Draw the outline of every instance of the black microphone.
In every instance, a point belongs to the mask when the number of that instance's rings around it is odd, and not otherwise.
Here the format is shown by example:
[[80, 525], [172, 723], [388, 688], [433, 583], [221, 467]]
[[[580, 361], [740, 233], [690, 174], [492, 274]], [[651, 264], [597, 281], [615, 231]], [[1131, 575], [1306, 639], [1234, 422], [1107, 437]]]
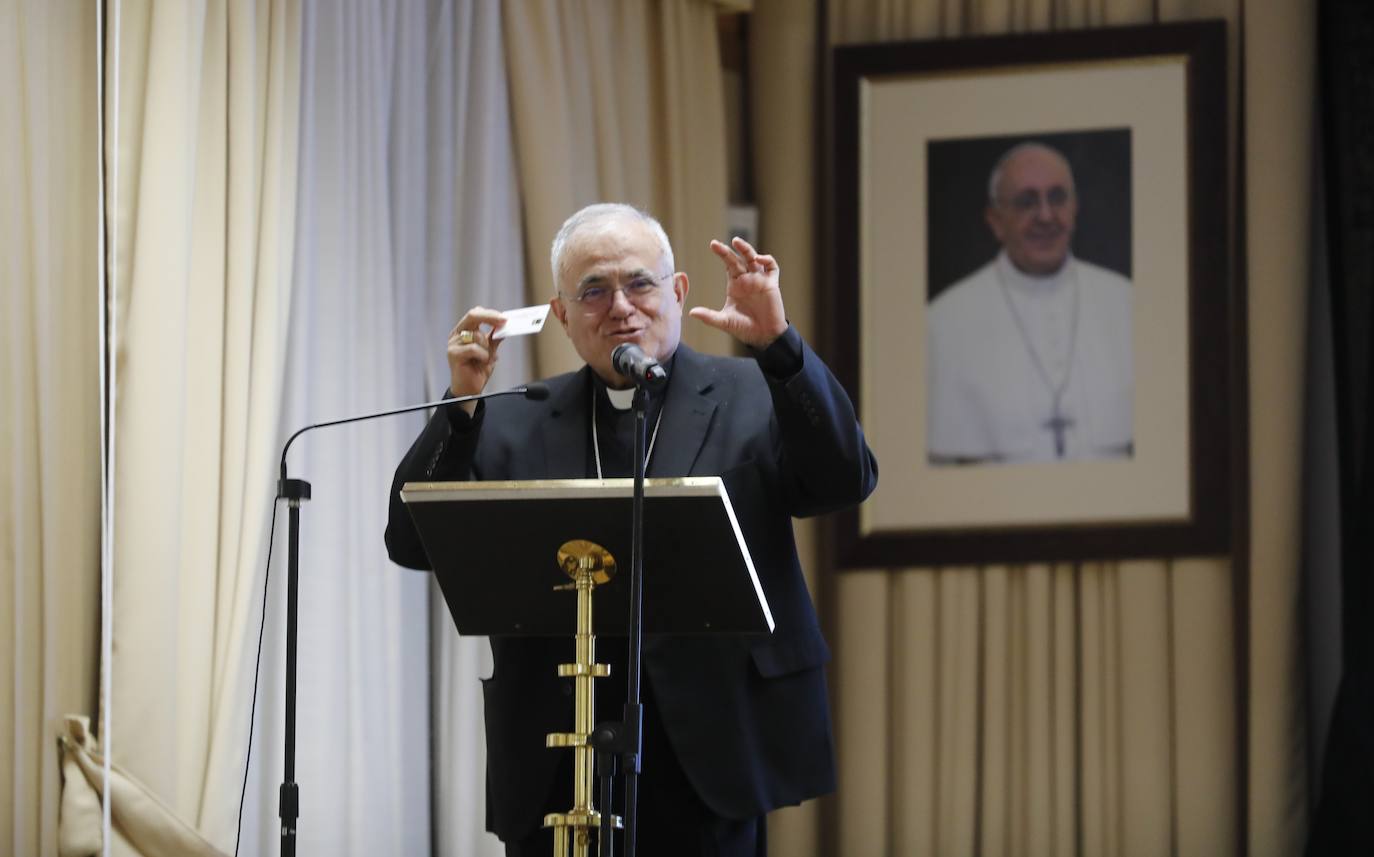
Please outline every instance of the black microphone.
[[286, 472], [286, 459], [287, 451], [298, 436], [315, 429], [337, 425], [363, 421], [438, 407], [451, 405], [501, 396], [514, 395], [522, 395], [529, 400], [542, 401], [549, 397], [549, 388], [543, 382], [533, 382], [528, 384], [504, 390], [455, 397], [453, 396], [420, 404], [362, 414], [308, 425], [298, 430], [289, 437], [283, 448], [281, 459], [281, 471], [284, 480]]
[[611, 356], [613, 369], [620, 374], [630, 379], [636, 385], [651, 390], [660, 388], [667, 383], [667, 374], [657, 359], [648, 356], [641, 348], [631, 343], [622, 343], [614, 349]]

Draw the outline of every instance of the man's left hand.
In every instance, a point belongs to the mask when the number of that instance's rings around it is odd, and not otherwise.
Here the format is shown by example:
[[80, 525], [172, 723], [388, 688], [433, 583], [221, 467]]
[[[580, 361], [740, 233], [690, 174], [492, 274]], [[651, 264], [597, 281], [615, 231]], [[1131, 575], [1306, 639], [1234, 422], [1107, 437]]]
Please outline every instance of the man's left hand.
[[780, 268], [772, 256], [758, 253], [748, 242], [736, 236], [729, 247], [716, 239], [711, 242], [711, 249], [723, 262], [727, 276], [726, 302], [722, 310], [694, 307], [688, 312], [691, 316], [710, 326], [728, 333], [746, 345], [756, 349], [764, 349], [785, 332], [788, 326], [779, 286]]

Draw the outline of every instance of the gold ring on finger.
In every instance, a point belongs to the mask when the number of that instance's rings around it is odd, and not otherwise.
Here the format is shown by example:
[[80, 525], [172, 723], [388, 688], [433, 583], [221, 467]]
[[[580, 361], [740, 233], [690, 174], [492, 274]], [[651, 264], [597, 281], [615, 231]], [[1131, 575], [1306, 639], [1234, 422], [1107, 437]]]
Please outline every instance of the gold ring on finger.
[[471, 345], [477, 340], [474, 332], [470, 330], [461, 330], [458, 335], [458, 341], [460, 345]]

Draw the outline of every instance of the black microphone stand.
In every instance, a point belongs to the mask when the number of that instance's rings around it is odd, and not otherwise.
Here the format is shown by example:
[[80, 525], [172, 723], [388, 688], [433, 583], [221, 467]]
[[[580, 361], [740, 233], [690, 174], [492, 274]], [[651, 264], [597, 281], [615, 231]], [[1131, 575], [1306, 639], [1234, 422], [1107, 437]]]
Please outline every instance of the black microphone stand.
[[641, 768], [642, 738], [641, 670], [642, 652], [643, 572], [643, 523], [648, 387], [657, 382], [651, 379], [637, 383], [633, 401], [635, 415], [634, 438], [634, 470], [632, 514], [629, 623], [629, 649], [627, 661], [627, 693], [622, 722], [600, 723], [588, 741], [597, 751], [597, 762], [601, 780], [601, 818], [598, 839], [599, 857], [613, 857], [611, 787], [617, 754], [624, 779], [624, 817], [625, 857], [634, 857], [636, 846], [638, 781]]
[[294, 857], [296, 850], [296, 824], [299, 814], [299, 787], [295, 780], [295, 752], [299, 567], [299, 506], [311, 497], [310, 483], [304, 480], [288, 478], [286, 459], [289, 448], [299, 436], [314, 429], [362, 421], [506, 395], [523, 395], [532, 399], [547, 398], [548, 388], [542, 384], [535, 383], [503, 391], [442, 399], [421, 404], [386, 410], [308, 425], [294, 432], [283, 445], [276, 499], [287, 501], [289, 509], [287, 604], [287, 637], [286, 642], [284, 779], [279, 790], [279, 816], [281, 820], [281, 854], [285, 857]]

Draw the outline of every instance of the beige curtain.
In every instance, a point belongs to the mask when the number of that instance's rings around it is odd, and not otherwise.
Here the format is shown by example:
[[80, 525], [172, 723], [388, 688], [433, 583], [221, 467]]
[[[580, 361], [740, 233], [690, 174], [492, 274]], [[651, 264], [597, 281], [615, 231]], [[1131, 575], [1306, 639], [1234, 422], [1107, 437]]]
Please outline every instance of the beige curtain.
[[[778, 258], [789, 319], [810, 342], [819, 342], [816, 304], [824, 278], [816, 278], [816, 192], [819, 184], [815, 168], [823, 140], [816, 132], [817, 34], [817, 0], [756, 0], [749, 30], [749, 81], [753, 109], [749, 118], [754, 147], [752, 163], [759, 217], [759, 242]], [[772, 813], [769, 818], [769, 845], [773, 853], [803, 856], [826, 853], [825, 820], [833, 816], [834, 798], [823, 798]], [[794, 521], [794, 531], [814, 601], [824, 610], [816, 523], [812, 520]], [[833, 667], [830, 675], [832, 698], [837, 696], [840, 675]]]
[[98, 743], [89, 731], [89, 719], [82, 716], [65, 717], [61, 731], [63, 786], [58, 848], [58, 857], [88, 857], [97, 853], [128, 857], [225, 857], [225, 852], [216, 848], [174, 812], [153, 792], [118, 765], [110, 765], [108, 785], [112, 820], [112, 836], [108, 851], [104, 850], [102, 801], [106, 790], [104, 762]]
[[[832, 43], [943, 37], [1220, 17], [1230, 21], [1232, 156], [1243, 134], [1247, 155], [1250, 378], [1263, 379], [1250, 393], [1250, 537], [1247, 581], [1236, 587], [1229, 558], [1008, 567], [881, 570], [840, 575], [829, 589], [841, 775], [840, 791], [828, 810], [784, 814], [770, 831], [795, 854], [1161, 854], [1297, 854], [1304, 832], [1304, 758], [1296, 662], [1298, 427], [1301, 318], [1306, 275], [1312, 13], [1302, 1], [1242, 6], [1239, 0], [1194, 3], [1121, 0], [1078, 2], [831, 0], [827, 25]], [[789, 295], [798, 279], [820, 283], [806, 250], [813, 223], [815, 4], [760, 0], [751, 30], [757, 176], [763, 240], [779, 254], [787, 251]], [[1243, 685], [1236, 676], [1236, 634], [1248, 633], [1249, 662]], [[1233, 613], [1233, 592], [1247, 593], [1248, 625]], [[789, 299], [792, 318], [810, 320], [814, 313]], [[1244, 128], [1235, 121], [1240, 92], [1246, 96]]]
[[107, 192], [114, 301], [112, 349], [117, 397], [115, 402], [112, 714], [102, 731], [112, 735], [113, 758], [212, 843], [232, 850], [243, 762], [268, 521], [272, 501], [292, 254], [299, 92], [299, 12], [292, 3], [212, 1], [167, 3], [122, 0], [107, 28]]
[[[689, 305], [722, 306], [725, 280], [707, 245], [724, 234], [726, 199], [726, 146], [715, 4], [701, 0], [533, 0], [502, 5], [514, 131], [522, 199], [530, 303], [545, 302], [554, 294], [547, 249], [562, 220], [582, 206], [597, 201], [623, 201], [643, 207], [661, 220], [673, 244], [677, 268], [690, 274]], [[542, 336], [536, 346], [538, 374], [547, 375], [581, 365], [565, 336]], [[704, 351], [730, 353], [729, 337], [687, 319], [683, 341]]]
[[60, 781], [56, 727], [64, 713], [95, 711], [99, 621], [100, 483], [99, 331], [96, 14], [93, 4], [3, 0], [0, 4], [0, 199], [0, 851], [17, 855], [55, 855]]

